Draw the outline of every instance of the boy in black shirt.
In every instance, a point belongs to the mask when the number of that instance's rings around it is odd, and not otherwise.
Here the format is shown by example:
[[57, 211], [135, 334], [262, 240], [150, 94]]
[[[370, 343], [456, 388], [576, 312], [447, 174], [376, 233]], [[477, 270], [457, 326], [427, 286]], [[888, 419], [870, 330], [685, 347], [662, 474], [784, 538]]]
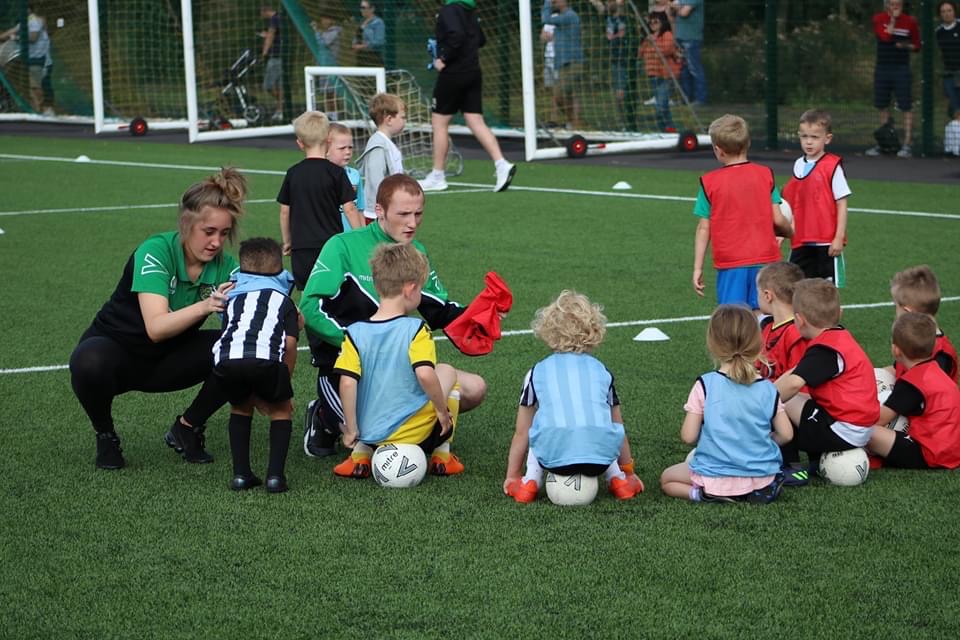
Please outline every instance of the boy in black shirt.
[[291, 256], [291, 268], [297, 288], [303, 290], [321, 248], [330, 237], [344, 231], [340, 210], [340, 205], [354, 229], [364, 226], [363, 219], [354, 202], [355, 193], [344, 169], [326, 159], [329, 124], [326, 116], [321, 112], [307, 111], [293, 122], [298, 145], [307, 157], [288, 170], [277, 199], [280, 204], [280, 221], [284, 255]]

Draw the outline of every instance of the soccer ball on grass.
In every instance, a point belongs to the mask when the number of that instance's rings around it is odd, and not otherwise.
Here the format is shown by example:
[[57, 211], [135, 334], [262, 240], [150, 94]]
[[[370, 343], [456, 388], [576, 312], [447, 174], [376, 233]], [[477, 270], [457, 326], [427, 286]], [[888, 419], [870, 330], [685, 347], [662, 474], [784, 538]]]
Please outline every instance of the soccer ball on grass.
[[377, 448], [371, 459], [372, 473], [377, 483], [381, 486], [391, 488], [407, 488], [414, 487], [421, 483], [427, 472], [427, 462], [425, 454], [419, 446], [411, 444], [387, 444]]
[[548, 472], [545, 477], [545, 483], [546, 493], [550, 501], [554, 504], [562, 506], [580, 506], [590, 504], [597, 495], [599, 484], [597, 476], [587, 476], [582, 474], [566, 475], [561, 475]]

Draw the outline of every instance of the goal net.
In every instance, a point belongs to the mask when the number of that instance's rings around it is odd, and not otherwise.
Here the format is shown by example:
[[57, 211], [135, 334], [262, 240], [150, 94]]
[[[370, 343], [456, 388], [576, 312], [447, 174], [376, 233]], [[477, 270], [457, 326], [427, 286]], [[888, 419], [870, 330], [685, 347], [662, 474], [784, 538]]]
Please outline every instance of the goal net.
[[[397, 95], [404, 101], [407, 116], [405, 129], [392, 140], [400, 147], [406, 172], [417, 178], [424, 178], [432, 168], [432, 131], [430, 125], [431, 112], [425, 96], [411, 73], [403, 69], [387, 71], [378, 67], [326, 67], [313, 66], [305, 68], [306, 109], [325, 112], [332, 121], [340, 122], [353, 130], [356, 156], [360, 155], [368, 139], [376, 130], [375, 124], [368, 116], [368, 103], [376, 93], [387, 92]], [[445, 169], [448, 176], [461, 175], [463, 168], [462, 154], [451, 144]]]

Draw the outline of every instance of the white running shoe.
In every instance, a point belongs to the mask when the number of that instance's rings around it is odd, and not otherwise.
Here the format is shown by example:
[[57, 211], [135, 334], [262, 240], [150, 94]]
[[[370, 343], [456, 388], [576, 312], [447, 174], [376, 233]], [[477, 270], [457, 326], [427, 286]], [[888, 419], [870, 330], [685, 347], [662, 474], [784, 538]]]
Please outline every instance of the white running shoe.
[[866, 150], [864, 153], [865, 156], [874, 157], [879, 156], [881, 153], [879, 146], [875, 146]]
[[912, 152], [911, 145], [905, 143], [897, 153], [897, 157], [904, 158], [912, 158]]
[[510, 185], [516, 173], [517, 168], [515, 164], [506, 163], [497, 168], [496, 173], [496, 182], [494, 190], [496, 192], [501, 192], [506, 190]]
[[448, 187], [445, 177], [442, 173], [431, 171], [423, 180], [419, 180], [418, 182], [424, 192], [436, 192], [446, 190]]

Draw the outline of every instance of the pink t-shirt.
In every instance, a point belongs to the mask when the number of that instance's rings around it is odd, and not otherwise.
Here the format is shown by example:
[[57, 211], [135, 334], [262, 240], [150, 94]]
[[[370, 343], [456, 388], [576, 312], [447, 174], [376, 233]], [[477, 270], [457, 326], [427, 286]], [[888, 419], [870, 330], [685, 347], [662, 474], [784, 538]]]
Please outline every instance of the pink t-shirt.
[[[765, 487], [773, 481], [775, 476], [747, 477], [705, 477], [690, 470], [691, 481], [694, 485], [702, 487], [707, 493], [720, 496], [740, 496]], [[705, 401], [705, 390], [698, 380], [693, 386], [683, 407], [685, 411], [703, 416]], [[782, 402], [778, 400], [777, 413], [782, 413], [785, 409]]]

